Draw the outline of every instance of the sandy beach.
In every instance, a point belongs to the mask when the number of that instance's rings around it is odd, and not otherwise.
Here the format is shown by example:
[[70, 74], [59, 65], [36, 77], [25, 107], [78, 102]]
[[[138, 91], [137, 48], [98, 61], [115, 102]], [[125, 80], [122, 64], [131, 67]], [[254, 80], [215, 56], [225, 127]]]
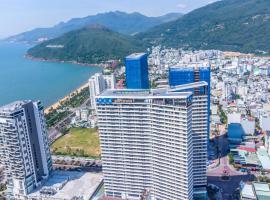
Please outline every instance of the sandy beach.
[[50, 109], [52, 108], [55, 109], [59, 107], [60, 106], [60, 102], [66, 101], [67, 100], [71, 97], [72, 93], [77, 92], [75, 91], [79, 92], [85, 88], [88, 87], [88, 83], [86, 83], [82, 85], [78, 88], [67, 95], [63, 98], [59, 100], [55, 103], [45, 109], [44, 112], [46, 114], [48, 114]]

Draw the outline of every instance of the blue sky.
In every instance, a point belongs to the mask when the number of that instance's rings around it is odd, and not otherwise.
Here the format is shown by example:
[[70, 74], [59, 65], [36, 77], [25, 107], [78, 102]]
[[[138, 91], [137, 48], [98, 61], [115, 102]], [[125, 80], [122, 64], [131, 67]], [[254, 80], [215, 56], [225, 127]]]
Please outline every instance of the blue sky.
[[38, 27], [46, 27], [54, 25], [61, 21], [65, 21], [75, 17], [82, 17], [98, 13], [118, 10], [128, 12], [132, 12], [136, 11], [149, 16], [157, 16], [172, 12], [180, 12], [185, 13], [202, 6], [215, 1], [211, 0], [0, 0], [0, 38], [2, 38]]

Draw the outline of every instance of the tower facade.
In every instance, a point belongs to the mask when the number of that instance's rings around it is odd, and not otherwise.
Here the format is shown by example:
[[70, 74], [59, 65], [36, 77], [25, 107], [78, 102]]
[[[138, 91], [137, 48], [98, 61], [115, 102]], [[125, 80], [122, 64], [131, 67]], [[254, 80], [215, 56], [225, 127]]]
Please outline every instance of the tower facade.
[[0, 108], [0, 150], [1, 162], [4, 166], [7, 179], [7, 199], [20, 199], [29, 193], [34, 189], [39, 186], [42, 181], [48, 177], [52, 169], [52, 161], [48, 141], [47, 131], [41, 102], [37, 101], [17, 101]]
[[89, 84], [90, 95], [90, 99], [91, 109], [95, 111], [96, 109], [96, 104], [95, 97], [105, 90], [106, 89], [114, 89], [116, 86], [116, 81], [115, 76], [114, 74], [108, 75], [102, 75], [101, 73], [97, 73], [91, 77], [88, 82]]
[[207, 175], [206, 177], [207, 167], [207, 160], [208, 130], [208, 119], [209, 115], [208, 110], [209, 103], [208, 102], [208, 87], [206, 82], [197, 82], [193, 83], [171, 87], [171, 92], [179, 92], [188, 91], [192, 92], [193, 96], [192, 105], [192, 121], [193, 143], [193, 178], [194, 196], [198, 197], [198, 199], [203, 199], [206, 197]]
[[189, 84], [204, 81], [208, 84], [207, 88], [208, 104], [208, 109], [207, 107], [208, 112], [207, 121], [208, 121], [207, 126], [207, 133], [208, 141], [210, 138], [210, 106], [211, 86], [211, 71], [210, 66], [199, 66], [201, 65], [196, 63], [195, 65], [193, 64], [181, 66], [171, 67], [169, 69], [169, 83], [170, 87], [173, 87], [185, 84]]
[[158, 89], [156, 90], [108, 90], [104, 92], [96, 98], [97, 105], [98, 122], [101, 144], [105, 191], [106, 195], [112, 197], [117, 197], [125, 199], [140, 199], [140, 195], [146, 190], [150, 193], [151, 199], [176, 200], [193, 200], [193, 142], [192, 121], [193, 97], [192, 92], [184, 92], [170, 91], [167, 89]]
[[149, 87], [148, 68], [148, 62], [147, 57], [148, 57], [146, 53], [135, 53], [130, 55], [125, 58], [126, 72], [126, 85], [127, 89], [148, 89]]

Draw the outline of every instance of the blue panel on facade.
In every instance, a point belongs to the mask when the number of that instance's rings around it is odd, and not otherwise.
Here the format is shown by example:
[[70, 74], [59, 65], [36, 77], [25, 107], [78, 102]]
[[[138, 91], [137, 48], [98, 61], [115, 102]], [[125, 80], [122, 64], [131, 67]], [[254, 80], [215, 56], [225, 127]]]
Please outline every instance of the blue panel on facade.
[[127, 57], [126, 57], [125, 61], [126, 69], [126, 83], [127, 89], [148, 89], [149, 87], [148, 68], [147, 54], [143, 54], [145, 53], [141, 54], [133, 54]]
[[210, 86], [211, 81], [209, 80], [211, 80], [210, 69], [209, 67], [202, 67], [200, 68], [199, 69], [199, 75], [200, 81], [204, 81], [208, 83], [208, 91], [210, 91], [211, 85]]
[[170, 68], [169, 71], [169, 82], [170, 86], [174, 86], [186, 84], [195, 82], [194, 77], [194, 68]]
[[112, 104], [113, 100], [114, 99], [108, 98], [98, 98], [97, 100], [96, 98], [96, 103], [99, 104]]
[[[202, 81], [204, 81], [208, 83], [207, 91], [208, 97], [208, 134], [211, 132], [210, 131], [210, 99], [211, 79], [211, 71], [210, 67], [198, 67], [200, 68], [196, 69], [193, 67], [188, 67], [182, 66], [184, 67], [173, 67], [169, 68], [169, 83], [170, 87], [174, 87], [174, 86], [192, 83]], [[206, 88], [203, 87], [199, 88], [199, 94], [205, 94], [205, 89]], [[208, 139], [210, 136], [208, 135], [208, 136]]]

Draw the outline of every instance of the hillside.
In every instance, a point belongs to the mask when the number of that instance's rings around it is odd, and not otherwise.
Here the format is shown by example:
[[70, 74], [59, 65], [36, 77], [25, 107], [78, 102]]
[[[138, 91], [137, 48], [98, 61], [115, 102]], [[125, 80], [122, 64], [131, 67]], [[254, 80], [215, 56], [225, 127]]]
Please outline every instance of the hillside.
[[52, 60], [75, 61], [77, 62], [94, 64], [99, 63], [112, 59], [121, 59], [133, 52], [140, 51], [144, 51], [142, 43], [138, 41], [133, 37], [114, 32], [102, 26], [98, 25], [94, 25], [78, 30], [69, 32], [60, 37], [44, 42], [28, 50], [28, 55], [37, 58]]
[[270, 47], [269, 43], [270, 39], [270, 0], [224, 0], [206, 6], [193, 11], [185, 15], [179, 19], [153, 28], [141, 34], [136, 35], [138, 39], [155, 44], [162, 44], [166, 46], [201, 49], [215, 49], [248, 52], [270, 52]]
[[171, 13], [163, 16], [157, 17], [148, 17], [143, 15], [139, 13], [130, 13], [130, 14], [123, 12], [117, 11], [115, 12], [111, 12], [99, 14], [82, 18], [75, 18], [70, 20], [66, 23], [62, 22], [58, 24], [53, 27], [47, 28], [39, 28], [13, 36], [7, 39], [10, 41], [35, 43], [43, 40], [56, 38], [70, 31], [80, 29], [87, 26], [95, 24], [100, 24], [116, 32], [130, 35], [136, 33], [144, 31], [157, 25], [177, 19], [182, 16], [180, 13]]

